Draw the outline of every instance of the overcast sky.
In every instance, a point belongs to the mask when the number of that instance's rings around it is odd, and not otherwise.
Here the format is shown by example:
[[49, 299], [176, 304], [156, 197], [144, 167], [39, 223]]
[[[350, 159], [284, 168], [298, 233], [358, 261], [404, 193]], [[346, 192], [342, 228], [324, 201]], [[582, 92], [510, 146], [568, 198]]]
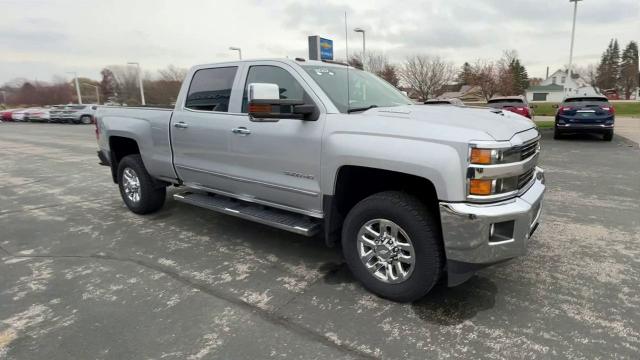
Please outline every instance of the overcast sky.
[[[348, 14], [350, 52], [361, 50], [361, 35], [352, 31], [355, 26], [367, 30], [367, 49], [383, 51], [394, 61], [399, 62], [408, 54], [421, 53], [444, 57], [457, 65], [480, 58], [497, 59], [504, 49], [516, 49], [530, 76], [544, 77], [547, 65], [553, 70], [568, 63], [572, 8], [568, 0], [362, 0], [340, 1], [312, 0], [67, 0], [0, 0], [0, 83], [19, 77], [49, 81], [56, 75], [70, 77], [66, 72], [75, 70], [82, 76], [98, 79], [100, 69], [107, 65], [139, 61], [145, 70], [154, 70], [173, 64], [181, 67], [233, 59], [238, 55], [228, 50], [229, 45], [241, 47], [245, 58], [283, 57], [307, 57], [307, 36], [315, 34], [334, 39], [335, 57], [344, 57], [344, 11]], [[610, 38], [617, 38], [622, 45], [640, 38], [640, 0], [584, 0], [579, 3], [574, 62], [580, 65], [596, 63]]]

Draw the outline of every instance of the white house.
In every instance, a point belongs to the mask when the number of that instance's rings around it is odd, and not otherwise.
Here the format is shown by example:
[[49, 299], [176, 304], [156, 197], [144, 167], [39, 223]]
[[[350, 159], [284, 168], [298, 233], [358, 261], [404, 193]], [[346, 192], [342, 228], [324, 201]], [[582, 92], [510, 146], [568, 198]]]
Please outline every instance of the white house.
[[593, 87], [585, 82], [578, 74], [574, 74], [569, 78], [566, 71], [562, 70], [557, 70], [553, 74], [536, 86], [529, 87], [526, 91], [526, 97], [529, 102], [536, 101], [561, 102], [565, 97], [575, 95], [581, 95], [586, 96], [600, 94]]

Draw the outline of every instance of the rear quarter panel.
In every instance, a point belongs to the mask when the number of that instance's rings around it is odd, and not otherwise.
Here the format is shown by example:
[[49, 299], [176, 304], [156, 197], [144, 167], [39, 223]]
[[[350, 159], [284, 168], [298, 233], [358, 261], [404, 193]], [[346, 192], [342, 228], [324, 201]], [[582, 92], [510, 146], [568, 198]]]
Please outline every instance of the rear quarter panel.
[[134, 108], [101, 107], [97, 112], [98, 124], [100, 133], [99, 144], [101, 150], [109, 151], [109, 138], [117, 136], [133, 139], [138, 144], [143, 162], [147, 170], [152, 176], [166, 180], [177, 179], [172, 160], [172, 152], [170, 142], [170, 123], [172, 111], [168, 109]]

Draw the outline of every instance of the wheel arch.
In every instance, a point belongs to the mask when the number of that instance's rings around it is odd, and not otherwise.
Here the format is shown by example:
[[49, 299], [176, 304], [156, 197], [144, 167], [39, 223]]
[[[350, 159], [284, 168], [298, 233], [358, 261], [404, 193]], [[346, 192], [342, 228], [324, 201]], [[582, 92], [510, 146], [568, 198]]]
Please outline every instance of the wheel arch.
[[435, 185], [430, 179], [412, 174], [391, 170], [351, 165], [344, 165], [339, 168], [336, 175], [332, 195], [324, 195], [323, 202], [323, 209], [325, 216], [324, 229], [325, 241], [328, 246], [334, 246], [340, 239], [342, 224], [349, 210], [361, 200], [373, 194], [384, 191], [394, 190], [406, 192], [415, 196], [426, 204], [432, 215], [436, 217], [437, 223], [440, 224], [439, 211], [439, 200]]

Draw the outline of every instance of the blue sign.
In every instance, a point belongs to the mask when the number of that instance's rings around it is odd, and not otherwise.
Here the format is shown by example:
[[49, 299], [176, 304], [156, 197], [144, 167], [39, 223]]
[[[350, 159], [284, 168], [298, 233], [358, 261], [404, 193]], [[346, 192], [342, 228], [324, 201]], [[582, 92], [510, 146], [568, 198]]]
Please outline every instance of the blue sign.
[[329, 39], [321, 38], [319, 39], [320, 55], [320, 60], [333, 60], [333, 41]]

